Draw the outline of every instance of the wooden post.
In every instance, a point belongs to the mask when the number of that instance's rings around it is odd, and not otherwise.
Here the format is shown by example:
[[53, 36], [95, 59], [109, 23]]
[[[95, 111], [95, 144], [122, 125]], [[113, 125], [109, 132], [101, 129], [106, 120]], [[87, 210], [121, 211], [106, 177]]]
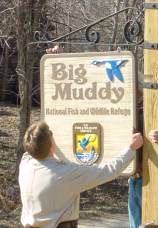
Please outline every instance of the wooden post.
[[[144, 131], [145, 141], [143, 157], [143, 185], [142, 208], [142, 223], [145, 224], [153, 222], [158, 224], [158, 145], [150, 143], [148, 139], [148, 134], [151, 129], [158, 129], [158, 89], [153, 89], [145, 88], [144, 91]], [[158, 83], [158, 49], [144, 49], [144, 82]], [[158, 9], [146, 9], [145, 12], [145, 43], [158, 43]], [[147, 0], [144, 2], [153, 3], [158, 3], [158, 0]]]

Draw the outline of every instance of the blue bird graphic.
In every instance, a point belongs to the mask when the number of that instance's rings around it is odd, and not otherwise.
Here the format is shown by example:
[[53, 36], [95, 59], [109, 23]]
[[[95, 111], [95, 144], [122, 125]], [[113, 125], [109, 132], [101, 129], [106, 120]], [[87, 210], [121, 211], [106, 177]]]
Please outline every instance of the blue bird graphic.
[[107, 75], [110, 80], [110, 81], [114, 81], [114, 77], [115, 77], [122, 82], [124, 82], [124, 79], [122, 74], [120, 70], [120, 67], [125, 65], [128, 61], [129, 60], [105, 60], [101, 61], [96, 60], [92, 61], [92, 64], [97, 65], [99, 65], [97, 66], [104, 64], [105, 66], [105, 76], [107, 73]]
[[82, 139], [78, 141], [83, 150], [86, 150], [86, 148], [90, 141], [89, 138], [90, 140], [90, 136], [87, 138], [83, 137]]

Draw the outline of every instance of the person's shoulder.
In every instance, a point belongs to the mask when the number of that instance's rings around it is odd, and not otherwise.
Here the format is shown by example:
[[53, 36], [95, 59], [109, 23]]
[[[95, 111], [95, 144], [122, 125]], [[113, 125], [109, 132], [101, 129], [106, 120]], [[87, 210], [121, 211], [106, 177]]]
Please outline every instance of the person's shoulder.
[[25, 152], [22, 156], [21, 161], [26, 160], [28, 160], [29, 158], [29, 160], [33, 157], [27, 152]]
[[33, 158], [32, 157], [28, 152], [25, 152], [22, 156], [20, 163], [20, 167], [23, 166], [24, 166], [28, 165]]

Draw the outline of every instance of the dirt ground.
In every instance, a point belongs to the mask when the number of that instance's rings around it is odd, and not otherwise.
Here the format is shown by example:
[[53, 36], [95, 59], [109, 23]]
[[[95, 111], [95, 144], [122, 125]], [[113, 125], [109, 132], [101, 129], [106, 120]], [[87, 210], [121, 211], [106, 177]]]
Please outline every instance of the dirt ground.
[[[18, 111], [18, 107], [12, 105], [8, 105], [0, 103], [0, 228], [16, 228], [20, 227], [20, 215], [21, 207], [19, 189], [17, 178], [15, 174], [16, 168], [16, 161], [17, 159], [16, 148], [18, 137], [18, 128], [19, 122]], [[127, 195], [128, 193], [127, 178], [120, 178], [113, 181], [85, 192], [81, 194], [80, 209], [80, 218], [103, 217], [107, 213], [118, 214], [118, 213], [122, 214], [127, 213]], [[33, 108], [31, 118], [32, 123], [33, 122], [40, 119], [40, 108]]]

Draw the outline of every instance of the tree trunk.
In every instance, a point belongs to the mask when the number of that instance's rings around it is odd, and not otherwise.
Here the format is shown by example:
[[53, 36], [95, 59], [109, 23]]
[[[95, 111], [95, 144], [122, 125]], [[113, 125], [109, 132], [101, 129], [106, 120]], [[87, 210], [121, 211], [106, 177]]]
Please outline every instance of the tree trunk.
[[[20, 160], [21, 156], [23, 153], [23, 147], [22, 143], [25, 132], [30, 123], [31, 98], [32, 82], [32, 62], [30, 58], [33, 58], [31, 57], [29, 48], [27, 46], [28, 43], [32, 41], [32, 20], [31, 16], [32, 12], [32, 1], [27, 1], [24, 7], [24, 4], [22, 0], [18, 0], [17, 17], [17, 38], [18, 58], [17, 71], [19, 87], [20, 103], [20, 114], [19, 133], [19, 137], [17, 151], [18, 160]], [[30, 63], [29, 65], [29, 61], [30, 59]]]
[[3, 70], [2, 81], [1, 88], [1, 92], [2, 96], [0, 98], [1, 101], [5, 101], [6, 94], [6, 90], [8, 77], [8, 66], [9, 68], [8, 63], [8, 48], [6, 45], [4, 49], [4, 54], [3, 61], [4, 67], [2, 68]]
[[18, 0], [17, 3], [18, 6], [16, 14], [17, 16], [17, 38], [18, 58], [17, 71], [19, 87], [20, 104], [20, 108], [19, 115], [20, 113], [19, 132], [19, 137], [17, 149], [17, 155], [18, 159], [17, 161], [18, 165], [24, 151], [23, 146], [23, 139], [25, 132], [28, 127], [30, 123], [31, 106], [32, 100], [31, 102], [32, 88], [33, 74], [34, 52], [34, 47], [29, 45], [33, 40], [33, 32], [35, 27], [39, 26], [39, 20], [41, 13], [42, 8], [46, 1], [38, 0], [29, 0], [25, 1], [21, 0]]
[[[118, 13], [114, 18], [113, 34], [112, 37], [111, 44], [115, 44], [116, 43], [116, 39], [118, 27]], [[119, 9], [121, 1], [119, 0], [116, 1], [115, 11], [116, 13]], [[114, 46], [110, 46], [110, 51], [114, 50]]]

